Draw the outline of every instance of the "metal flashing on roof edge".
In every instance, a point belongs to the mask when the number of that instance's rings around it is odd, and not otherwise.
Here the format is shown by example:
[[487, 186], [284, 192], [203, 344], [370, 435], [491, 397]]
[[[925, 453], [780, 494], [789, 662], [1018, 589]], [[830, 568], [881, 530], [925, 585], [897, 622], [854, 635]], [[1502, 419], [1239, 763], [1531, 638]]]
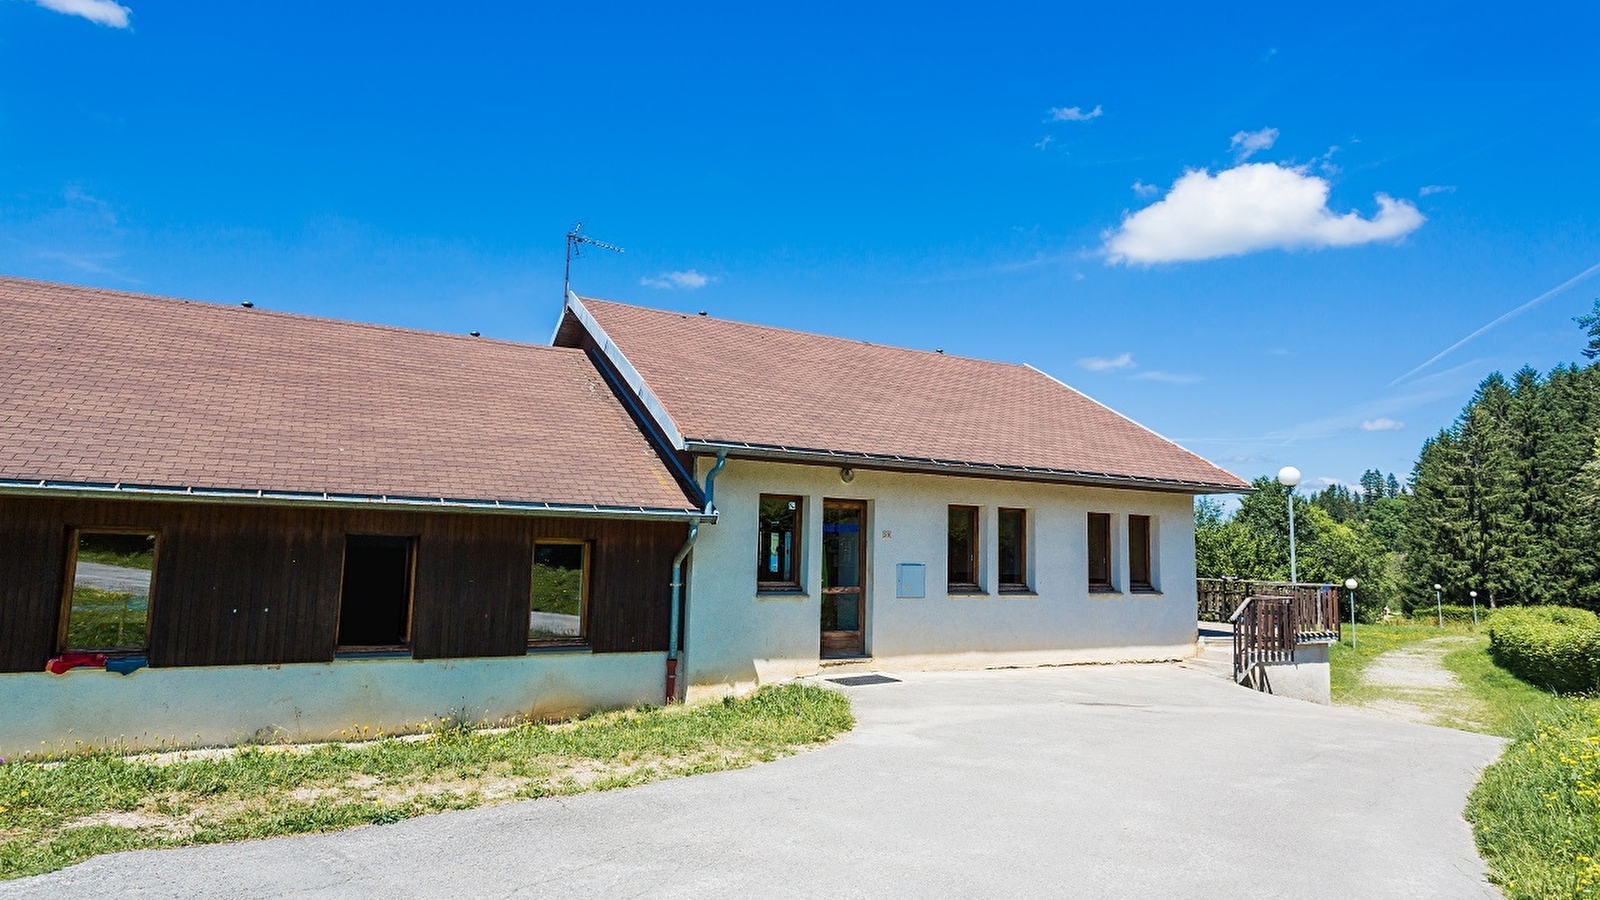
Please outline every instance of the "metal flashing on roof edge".
[[761, 445], [740, 442], [689, 440], [686, 449], [691, 452], [708, 453], [725, 452], [734, 457], [812, 464], [834, 465], [851, 464], [859, 467], [898, 471], [1064, 483], [1087, 486], [1138, 489], [1188, 494], [1241, 493], [1249, 490], [1225, 484], [1139, 477], [1014, 465], [1007, 465], [910, 457], [885, 454], [851, 453], [822, 449]]
[[348, 508], [357, 507], [380, 507], [421, 511], [430, 510], [521, 515], [695, 521], [717, 521], [715, 510], [599, 506], [591, 504], [566, 504], [513, 501], [374, 495], [358, 495], [306, 492], [94, 483], [44, 480], [0, 479], [0, 495], [100, 498], [110, 496], [152, 500], [197, 501], [283, 506]]
[[616, 369], [619, 375], [634, 392], [675, 450], [686, 450], [686, 441], [659, 399], [650, 389], [641, 375], [573, 292], [568, 291], [566, 307], [595, 341], [600, 350]]

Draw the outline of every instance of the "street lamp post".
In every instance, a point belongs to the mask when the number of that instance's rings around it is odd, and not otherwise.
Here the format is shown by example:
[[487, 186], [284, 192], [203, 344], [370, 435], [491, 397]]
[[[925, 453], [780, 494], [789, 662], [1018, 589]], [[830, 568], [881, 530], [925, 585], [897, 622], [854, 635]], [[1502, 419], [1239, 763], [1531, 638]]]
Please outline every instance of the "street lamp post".
[[1471, 599], [1474, 628], [1478, 625], [1478, 616], [1476, 604], [1476, 598], [1479, 593], [1475, 590], [1471, 590], [1469, 593]]
[[1277, 478], [1278, 482], [1288, 488], [1288, 505], [1289, 539], [1291, 570], [1291, 583], [1298, 585], [1293, 497], [1294, 489], [1301, 479], [1301, 472], [1293, 466], [1285, 466], [1278, 471]]
[[1441, 596], [1442, 586], [1436, 582], [1433, 586], [1436, 593], [1436, 605], [1438, 613], [1438, 626], [1442, 629], [1442, 601]]
[[1358, 586], [1358, 582], [1356, 578], [1352, 577], [1345, 580], [1344, 585], [1348, 589], [1350, 602], [1352, 631], [1351, 636], [1351, 644], [1353, 650], [1356, 646], [1356, 612], [1355, 591]]

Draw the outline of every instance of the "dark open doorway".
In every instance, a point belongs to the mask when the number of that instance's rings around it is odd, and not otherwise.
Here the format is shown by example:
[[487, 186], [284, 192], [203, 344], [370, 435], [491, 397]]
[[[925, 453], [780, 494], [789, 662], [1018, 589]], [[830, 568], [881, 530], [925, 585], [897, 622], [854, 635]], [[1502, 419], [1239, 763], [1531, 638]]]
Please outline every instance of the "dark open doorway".
[[414, 539], [401, 537], [353, 535], [346, 538], [337, 643], [342, 648], [396, 648], [405, 646], [409, 640]]

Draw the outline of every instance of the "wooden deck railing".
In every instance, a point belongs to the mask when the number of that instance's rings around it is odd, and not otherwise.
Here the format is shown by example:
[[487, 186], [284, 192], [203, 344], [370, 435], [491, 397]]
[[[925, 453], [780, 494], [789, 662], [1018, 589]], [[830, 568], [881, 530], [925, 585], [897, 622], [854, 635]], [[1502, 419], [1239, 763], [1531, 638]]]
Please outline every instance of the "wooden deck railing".
[[1334, 586], [1224, 580], [1200, 580], [1202, 619], [1209, 603], [1213, 609], [1221, 602], [1237, 597], [1238, 601], [1228, 619], [1233, 628], [1233, 665], [1236, 679], [1258, 663], [1293, 661], [1295, 649], [1300, 643], [1338, 639], [1340, 618], [1338, 591]]
[[[1328, 584], [1315, 584], [1249, 580], [1243, 579], [1197, 579], [1197, 619], [1201, 621], [1226, 622], [1247, 597], [1258, 596], [1293, 597], [1313, 613], [1308, 620], [1296, 620], [1303, 624], [1324, 625], [1324, 630], [1338, 631], [1337, 586]], [[1331, 595], [1334, 599], [1334, 614], [1318, 616], [1317, 605], [1326, 602]]]

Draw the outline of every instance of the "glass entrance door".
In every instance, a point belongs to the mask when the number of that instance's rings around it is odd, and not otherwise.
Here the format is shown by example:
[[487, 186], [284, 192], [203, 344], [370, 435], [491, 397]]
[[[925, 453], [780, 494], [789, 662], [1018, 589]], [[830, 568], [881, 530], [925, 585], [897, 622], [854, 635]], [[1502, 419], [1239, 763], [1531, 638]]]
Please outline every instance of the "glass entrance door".
[[864, 655], [865, 520], [867, 507], [864, 501], [825, 500], [823, 511], [823, 554], [820, 655], [825, 658]]

